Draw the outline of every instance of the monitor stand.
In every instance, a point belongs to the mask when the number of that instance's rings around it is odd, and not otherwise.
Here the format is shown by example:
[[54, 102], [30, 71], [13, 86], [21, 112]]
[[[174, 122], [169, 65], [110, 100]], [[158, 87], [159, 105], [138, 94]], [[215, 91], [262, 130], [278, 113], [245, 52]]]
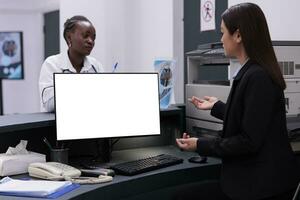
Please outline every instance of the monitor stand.
[[93, 160], [96, 162], [105, 163], [109, 162], [111, 158], [112, 147], [110, 143], [110, 139], [109, 138], [106, 138], [102, 139], [96, 139], [96, 142], [97, 154], [94, 158]]
[[[71, 163], [76, 166], [88, 169], [92, 169], [98, 167], [96, 166], [104, 165], [110, 161], [111, 157], [111, 148], [110, 139], [108, 138], [103, 138], [101, 139], [94, 139], [90, 140], [90, 144], [89, 142], [85, 143], [85, 145], [92, 145], [92, 148], [95, 150], [93, 155], [78, 155], [74, 157]], [[78, 147], [76, 148], [80, 148], [82, 147]]]
[[198, 163], [202, 164], [207, 163], [207, 157], [199, 156], [195, 156], [188, 159], [188, 161], [192, 163]]
[[104, 138], [106, 139], [98, 139], [97, 142], [97, 150], [96, 161], [98, 157], [99, 159], [99, 160], [106, 163], [110, 161], [111, 157], [112, 147], [110, 143], [110, 139], [108, 138]]

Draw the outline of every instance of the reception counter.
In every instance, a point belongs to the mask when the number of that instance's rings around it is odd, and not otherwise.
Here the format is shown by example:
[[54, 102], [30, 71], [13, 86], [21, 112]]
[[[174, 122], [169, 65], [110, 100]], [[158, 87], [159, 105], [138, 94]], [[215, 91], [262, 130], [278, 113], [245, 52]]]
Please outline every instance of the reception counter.
[[[208, 158], [208, 163], [204, 164], [199, 164], [189, 163], [187, 159], [196, 154], [191, 152], [185, 152], [181, 151], [174, 145], [176, 137], [179, 137], [184, 130], [184, 112], [179, 108], [174, 107], [166, 110], [161, 110], [161, 129], [162, 131], [160, 136], [154, 136], [122, 139], [114, 146], [110, 162], [104, 165], [111, 165], [113, 164], [164, 153], [170, 154], [184, 159], [184, 163], [164, 168], [133, 176], [126, 176], [116, 175], [111, 183], [88, 185], [82, 185], [77, 189], [58, 198], [59, 200], [72, 199], [125, 199], [129, 200], [146, 199], [170, 199], [178, 187], [189, 183], [206, 181], [207, 180], [218, 179], [220, 170], [220, 160], [212, 158]], [[56, 133], [55, 122], [55, 115], [47, 113], [34, 113], [30, 114], [10, 115], [0, 116], [0, 152], [5, 152], [9, 146], [15, 146], [21, 140], [28, 140], [28, 150], [46, 154], [49, 159], [49, 150], [43, 142], [43, 138], [47, 137], [52, 144], [55, 144]], [[0, 196], [0, 200], [29, 199], [38, 199], [32, 198], [5, 196]], [[27, 177], [27, 174], [14, 176], [14, 178]]]
[[[152, 155], [157, 155], [163, 153], [165, 153], [185, 159], [183, 163], [152, 171], [132, 176], [128, 176], [116, 175], [112, 182], [102, 184], [88, 185], [82, 185], [77, 189], [66, 194], [56, 199], [61, 200], [65, 200], [69, 199], [78, 200], [98, 199], [105, 200], [124, 199], [128, 200], [147, 199], [170, 199], [178, 187], [190, 183], [197, 182], [201, 182], [218, 179], [220, 171], [220, 163], [219, 159], [209, 158], [207, 164], [200, 164], [190, 163], [186, 160], [191, 156], [195, 156], [196, 153], [180, 151], [176, 146], [162, 146], [156, 147], [141, 148], [117, 151], [114, 151], [112, 155], [112, 160], [106, 165], [137, 159]], [[0, 200], [18, 200], [22, 199], [29, 200], [40, 199], [38, 198], [31, 198], [4, 196], [0, 196]], [[18, 178], [23, 177], [27, 175], [17, 176]]]

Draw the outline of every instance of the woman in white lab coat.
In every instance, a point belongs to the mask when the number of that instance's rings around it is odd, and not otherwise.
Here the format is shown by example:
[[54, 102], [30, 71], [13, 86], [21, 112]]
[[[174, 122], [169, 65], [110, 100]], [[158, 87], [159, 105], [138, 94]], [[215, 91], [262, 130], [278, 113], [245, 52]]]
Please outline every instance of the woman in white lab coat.
[[41, 110], [48, 112], [54, 112], [54, 94], [53, 77], [53, 73], [94, 73], [103, 72], [102, 65], [94, 58], [89, 55], [94, 47], [96, 36], [96, 31], [93, 25], [86, 17], [82, 16], [74, 16], [66, 21], [64, 25], [64, 30], [63, 35], [66, 42], [68, 46], [67, 52], [62, 52], [59, 54], [48, 57], [44, 62], [41, 69], [39, 81], [39, 86], [41, 102]]

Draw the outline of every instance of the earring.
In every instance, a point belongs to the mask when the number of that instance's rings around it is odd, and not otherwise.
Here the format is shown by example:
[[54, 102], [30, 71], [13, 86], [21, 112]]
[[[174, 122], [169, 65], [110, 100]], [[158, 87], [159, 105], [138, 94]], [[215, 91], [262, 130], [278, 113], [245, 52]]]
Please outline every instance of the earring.
[[69, 48], [73, 46], [72, 45], [70, 42], [68, 45]]

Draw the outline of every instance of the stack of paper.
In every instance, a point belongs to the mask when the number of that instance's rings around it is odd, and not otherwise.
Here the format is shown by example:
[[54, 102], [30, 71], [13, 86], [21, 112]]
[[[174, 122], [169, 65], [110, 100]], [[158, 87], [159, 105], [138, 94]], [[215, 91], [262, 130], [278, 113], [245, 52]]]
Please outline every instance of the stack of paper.
[[48, 197], [53, 194], [57, 193], [63, 190], [68, 189], [68, 192], [69, 191], [74, 189], [78, 187], [72, 187], [72, 182], [68, 181], [55, 181], [33, 180], [20, 180], [12, 179], [8, 177], [6, 177], [0, 180], [0, 194], [3, 195], [27, 196], [32, 197]]

